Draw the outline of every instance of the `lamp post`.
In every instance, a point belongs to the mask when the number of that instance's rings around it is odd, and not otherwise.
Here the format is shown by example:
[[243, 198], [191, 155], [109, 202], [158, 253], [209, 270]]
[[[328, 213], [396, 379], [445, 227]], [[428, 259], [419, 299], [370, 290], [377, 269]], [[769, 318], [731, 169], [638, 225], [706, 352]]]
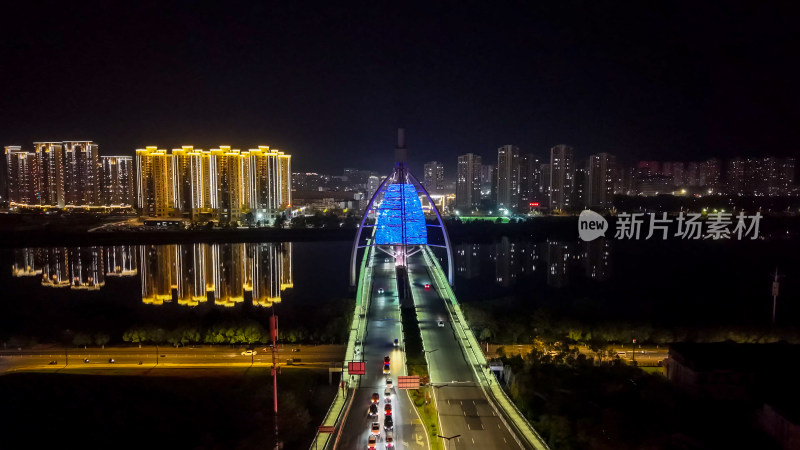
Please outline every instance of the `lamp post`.
[[[426, 360], [428, 367], [431, 367], [427, 359], [428, 359], [428, 354], [433, 352], [438, 351], [438, 347], [437, 349], [429, 350], [421, 350], [424, 352]], [[425, 401], [426, 405], [429, 401], [428, 397], [429, 397], [428, 393], [426, 390]], [[431, 386], [433, 385], [429, 381], [426, 385]], [[429, 375], [429, 379], [430, 381], [430, 374]]]

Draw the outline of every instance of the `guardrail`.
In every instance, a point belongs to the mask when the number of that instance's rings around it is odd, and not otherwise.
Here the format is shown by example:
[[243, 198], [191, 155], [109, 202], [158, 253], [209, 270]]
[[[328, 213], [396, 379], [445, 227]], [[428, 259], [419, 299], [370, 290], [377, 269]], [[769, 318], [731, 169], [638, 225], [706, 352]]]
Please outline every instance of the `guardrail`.
[[[360, 341], [359, 346], [363, 345], [366, 334], [366, 313], [369, 306], [372, 278], [371, 262], [374, 255], [371, 247], [367, 245], [362, 262], [356, 297], [356, 302], [353, 314], [353, 319], [342, 369], [342, 378], [344, 382], [347, 371], [347, 362], [362, 358], [363, 351], [359, 351], [359, 357], [355, 356], [356, 341]], [[351, 377], [347, 382], [348, 390], [339, 389], [321, 425], [337, 427], [337, 434], [341, 432], [341, 425], [347, 401], [359, 384], [360, 377]], [[331, 433], [321, 433], [317, 431], [309, 450], [329, 450], [336, 441]]]
[[[460, 306], [437, 259], [428, 246], [424, 248], [423, 254], [434, 282], [441, 297], [445, 300], [445, 304], [454, 327], [458, 327], [462, 335], [461, 346], [467, 357], [473, 361], [473, 369], [483, 390], [491, 397], [493, 407], [500, 406], [499, 416], [507, 426], [513, 427], [526, 443], [528, 448], [539, 450], [550, 450], [543, 438], [539, 435], [502, 388], [495, 380], [487, 361], [474, 334], [470, 328], [464, 316]], [[467, 340], [466, 346], [462, 340]]]

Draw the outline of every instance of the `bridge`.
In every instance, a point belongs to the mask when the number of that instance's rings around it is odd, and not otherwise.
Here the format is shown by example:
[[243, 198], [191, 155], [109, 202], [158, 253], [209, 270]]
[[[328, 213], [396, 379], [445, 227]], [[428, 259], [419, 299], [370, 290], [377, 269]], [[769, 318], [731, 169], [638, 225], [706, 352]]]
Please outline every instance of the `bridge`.
[[[380, 423], [375, 449], [389, 448], [388, 432], [384, 425], [386, 403], [391, 404], [393, 446], [397, 449], [544, 449], [548, 447], [498, 384], [473, 333], [465, 319], [451, 287], [453, 279], [452, 253], [444, 222], [427, 192], [406, 168], [402, 129], [398, 136], [397, 163], [392, 174], [383, 181], [369, 202], [354, 243], [351, 259], [351, 282], [356, 288], [356, 304], [342, 372], [342, 384], [312, 444], [310, 449], [368, 449], [374, 421]], [[437, 416], [423, 419], [408, 390], [398, 388], [397, 377], [408, 375], [405, 338], [401, 310], [412, 311], [416, 316], [429, 378], [423, 376], [421, 389], [428, 392]], [[437, 223], [428, 223], [422, 211], [420, 197], [426, 198], [431, 204]], [[447, 275], [434, 251], [439, 246], [446, 252]], [[375, 392], [378, 396], [376, 415], [370, 408]], [[431, 430], [430, 423], [436, 421], [436, 428]], [[387, 368], [384, 363], [386, 356], [390, 360]], [[360, 374], [361, 362], [365, 371]]]

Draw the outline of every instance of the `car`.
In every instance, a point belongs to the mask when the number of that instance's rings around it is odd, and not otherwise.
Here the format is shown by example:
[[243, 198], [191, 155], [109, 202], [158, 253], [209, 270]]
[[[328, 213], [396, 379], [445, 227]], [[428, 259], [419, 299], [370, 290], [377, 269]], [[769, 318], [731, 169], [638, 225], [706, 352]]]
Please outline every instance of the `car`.
[[384, 289], [382, 288], [378, 288], [377, 292], [379, 293], [377, 294], [382, 294], [384, 293]]
[[372, 422], [371, 430], [371, 434], [378, 436], [380, 435], [380, 430], [381, 428], [379, 422], [375, 421], [377, 422]]
[[444, 322], [443, 320], [439, 320], [437, 323], [438, 327], [444, 327]]
[[386, 402], [390, 402], [391, 400], [391, 392], [387, 387], [384, 392], [384, 397]]
[[361, 351], [360, 347], [355, 347], [354, 352], [355, 355], [359, 355]]
[[388, 374], [391, 373], [390, 368], [390, 364], [386, 363], [385, 365], [384, 363], [383, 372], [384, 374]]
[[376, 448], [377, 441], [377, 437], [373, 435], [368, 438], [368, 450], [375, 450]]
[[392, 389], [393, 387], [392, 381], [391, 377], [387, 377], [386, 380], [386, 386], [388, 389]]
[[390, 358], [388, 355], [384, 357], [384, 364], [389, 364], [390, 362]]
[[398, 339], [394, 339], [393, 344], [396, 348], [399, 344], [399, 340]]
[[377, 415], [378, 411], [378, 409], [377, 404], [373, 403], [374, 404], [371, 404], [368, 411], [369, 413], [369, 415], [373, 416]]
[[387, 430], [392, 430], [393, 428], [393, 420], [391, 415], [386, 415], [384, 421], [384, 429]]
[[378, 393], [376, 392], [372, 394], [371, 398], [371, 402], [374, 404], [379, 402], [380, 397]]
[[56, 365], [57, 363], [57, 361], [53, 360], [48, 363], [50, 365]]
[[115, 360], [113, 358], [109, 358], [108, 363], [115, 363]]
[[258, 353], [257, 352], [256, 350], [246, 350], [240, 353], [243, 356], [254, 356]]
[[385, 445], [387, 449], [394, 448], [393, 433], [392, 431], [387, 431], [385, 439]]
[[87, 358], [85, 358], [84, 361], [84, 363], [89, 363], [89, 359]]
[[430, 285], [429, 283], [425, 283], [424, 288], [427, 289], [425, 290], [430, 289]]
[[385, 258], [385, 263], [389, 263], [390, 261], [390, 259], [389, 258]]
[[390, 403], [386, 403], [388, 404], [385, 404], [384, 411], [387, 416], [391, 415], [392, 413], [392, 406]]

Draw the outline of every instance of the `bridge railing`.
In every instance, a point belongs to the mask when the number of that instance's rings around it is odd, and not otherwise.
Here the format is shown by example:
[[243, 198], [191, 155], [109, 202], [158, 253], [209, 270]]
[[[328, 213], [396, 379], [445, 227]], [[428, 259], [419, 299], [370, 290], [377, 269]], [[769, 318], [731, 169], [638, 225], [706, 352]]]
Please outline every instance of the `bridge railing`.
[[[361, 359], [363, 352], [359, 351], [358, 358], [355, 353], [355, 349], [362, 346], [365, 339], [367, 322], [365, 316], [369, 306], [372, 278], [371, 260], [373, 256], [372, 247], [367, 246], [362, 262], [356, 296], [356, 302], [342, 370], [342, 381], [345, 381], [345, 374], [347, 374], [347, 362]], [[348, 389], [337, 389], [337, 393], [321, 425], [335, 427], [335, 434], [327, 433], [316, 433], [309, 450], [330, 450], [334, 445], [340, 432], [348, 400], [360, 382], [360, 377], [351, 377], [347, 382]], [[356, 341], [361, 341], [357, 346]]]
[[429, 247], [425, 247], [423, 253], [428, 267], [438, 291], [444, 300], [454, 326], [459, 328], [466, 346], [462, 340], [462, 347], [465, 351], [465, 355], [470, 359], [478, 380], [500, 409], [500, 416], [506, 425], [511, 425], [526, 443], [526, 447], [538, 450], [545, 450], [549, 449], [543, 438], [536, 431], [497, 382], [492, 372], [476, 338], [469, 326], [453, 291], [437, 259]]

